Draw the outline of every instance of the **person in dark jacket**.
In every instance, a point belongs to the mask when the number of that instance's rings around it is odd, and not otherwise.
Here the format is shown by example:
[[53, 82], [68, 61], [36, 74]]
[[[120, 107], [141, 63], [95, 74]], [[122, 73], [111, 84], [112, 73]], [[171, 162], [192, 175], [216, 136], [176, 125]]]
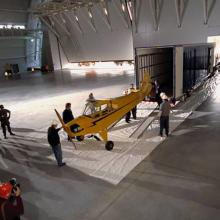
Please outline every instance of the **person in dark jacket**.
[[6, 132], [6, 126], [8, 130], [8, 131], [10, 134], [11, 135], [15, 135], [12, 131], [10, 125], [9, 118], [10, 120], [11, 112], [7, 109], [5, 109], [3, 105], [0, 105], [0, 117], [1, 125], [3, 133], [5, 139], [7, 139]]
[[74, 117], [72, 113], [71, 107], [71, 103], [66, 103], [65, 108], [65, 110], [63, 112], [63, 120], [65, 124], [69, 122], [74, 119]]
[[66, 165], [66, 163], [62, 162], [62, 151], [61, 147], [60, 138], [58, 133], [61, 129], [62, 128], [57, 128], [57, 122], [52, 122], [51, 126], [48, 129], [48, 142], [52, 148], [54, 154], [57, 161], [58, 166], [61, 166], [59, 167]]
[[21, 196], [21, 191], [19, 186], [14, 186], [9, 182], [5, 183], [0, 184], [0, 220], [20, 220], [20, 216], [24, 214], [24, 210], [23, 203]]
[[[133, 119], [137, 119], [137, 115], [136, 117], [137, 113], [137, 106], [135, 106], [131, 111]], [[134, 84], [132, 82], [130, 90], [130, 94], [131, 92], [135, 92], [137, 90], [134, 88]], [[129, 119], [130, 119], [130, 118], [129, 117]]]
[[163, 101], [160, 105], [159, 111], [160, 123], [160, 135], [162, 138], [163, 134], [163, 129], [165, 129], [166, 136], [168, 137], [169, 133], [169, 116], [171, 107], [169, 102], [168, 99], [168, 98], [165, 93], [161, 93], [161, 97]]
[[[63, 112], [63, 120], [65, 124], [69, 122], [74, 119], [74, 117], [72, 113], [71, 107], [71, 103], [66, 103], [65, 108], [65, 110]], [[71, 140], [69, 136], [68, 137], [68, 141], [70, 141]]]

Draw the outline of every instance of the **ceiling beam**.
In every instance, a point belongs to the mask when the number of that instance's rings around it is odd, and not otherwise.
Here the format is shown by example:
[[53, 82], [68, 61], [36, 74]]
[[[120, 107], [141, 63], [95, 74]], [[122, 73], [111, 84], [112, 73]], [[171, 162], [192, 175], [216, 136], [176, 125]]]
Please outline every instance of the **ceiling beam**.
[[58, 33], [54, 30], [53, 26], [52, 26], [48, 23], [44, 17], [39, 17], [39, 18], [44, 25], [45, 23], [45, 27], [46, 25], [48, 29], [59, 39], [60, 37]]
[[92, 28], [94, 32], [97, 32], [96, 26], [95, 25], [93, 11], [92, 13], [91, 7], [87, 7], [86, 9], [87, 9], [88, 16], [87, 16], [89, 19], [88, 23], [89, 23]]
[[158, 31], [159, 27], [160, 18], [163, 4], [163, 0], [150, 0], [151, 9], [153, 17], [154, 23], [155, 31]]
[[71, 36], [70, 32], [68, 31], [66, 27], [64, 22], [62, 20], [62, 24], [60, 21], [61, 20], [60, 15], [58, 19], [57, 15], [53, 15], [55, 16], [50, 16], [50, 19], [54, 20], [56, 24], [58, 24], [60, 27], [64, 32], [67, 36]]
[[113, 4], [118, 12], [118, 13], [122, 19], [127, 29], [128, 28], [130, 27], [130, 23], [129, 23], [126, 15], [125, 14], [126, 6], [125, 4], [122, 0], [118, 1], [114, 1], [116, 0], [112, 1]]
[[108, 1], [106, 0], [104, 0], [104, 1], [100, 3], [100, 7], [102, 15], [102, 17], [110, 31], [112, 31], [112, 27], [110, 18], [109, 9]]
[[29, 13], [28, 8], [27, 10], [13, 9], [6, 9], [0, 8], [0, 12], [13, 13], [20, 13], [24, 14], [25, 13]]
[[70, 12], [65, 12], [67, 13], [64, 13], [65, 18], [68, 19], [68, 20], [70, 24], [74, 24], [75, 25], [76, 23], [76, 26], [82, 35], [83, 33], [83, 31], [80, 25], [78, 16], [74, 13], [73, 17], [72, 15], [71, 17]]
[[204, 24], [207, 25], [212, 12], [216, 3], [216, 0], [203, 0], [204, 17]]
[[140, 12], [142, 4], [142, 0], [137, 0], [139, 1], [133, 0], [132, 1], [132, 10], [133, 20], [133, 24], [135, 29], [135, 33], [139, 32], [138, 31], [138, 25], [140, 16]]
[[177, 18], [177, 22], [178, 28], [181, 28], [182, 24], [186, 9], [188, 4], [188, 0], [175, 0], [176, 14]]

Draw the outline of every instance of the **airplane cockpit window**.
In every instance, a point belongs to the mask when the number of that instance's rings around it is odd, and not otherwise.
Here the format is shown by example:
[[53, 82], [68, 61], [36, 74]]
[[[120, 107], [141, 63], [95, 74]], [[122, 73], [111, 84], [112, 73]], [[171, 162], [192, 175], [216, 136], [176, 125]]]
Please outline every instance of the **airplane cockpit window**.
[[95, 113], [99, 113], [104, 114], [108, 112], [109, 108], [107, 104], [104, 104], [100, 106], [96, 106], [92, 103], [87, 103], [83, 112], [83, 115], [88, 116], [89, 116]]
[[83, 112], [84, 113], [82, 114], [87, 116], [92, 114], [96, 112], [95, 105], [92, 103], [87, 103]]

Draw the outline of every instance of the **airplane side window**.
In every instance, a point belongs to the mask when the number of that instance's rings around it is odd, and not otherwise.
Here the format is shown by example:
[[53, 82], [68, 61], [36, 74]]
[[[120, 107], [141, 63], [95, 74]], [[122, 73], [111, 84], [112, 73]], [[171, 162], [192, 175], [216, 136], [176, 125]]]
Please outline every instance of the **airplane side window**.
[[105, 104], [101, 106], [101, 110], [103, 110], [107, 109], [107, 104]]
[[77, 124], [72, 124], [74, 125], [70, 126], [70, 130], [74, 133], [76, 133], [80, 131], [81, 130], [79, 125]]

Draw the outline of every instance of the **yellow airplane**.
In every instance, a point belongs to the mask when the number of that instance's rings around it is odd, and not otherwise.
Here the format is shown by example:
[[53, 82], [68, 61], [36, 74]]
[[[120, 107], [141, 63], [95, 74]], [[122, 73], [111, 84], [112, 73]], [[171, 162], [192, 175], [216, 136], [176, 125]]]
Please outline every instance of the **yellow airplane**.
[[114, 143], [108, 139], [108, 134], [107, 132], [110, 127], [116, 123], [132, 109], [139, 103], [144, 100], [144, 98], [150, 94], [152, 87], [150, 76], [146, 72], [141, 83], [140, 89], [132, 90], [129, 94], [122, 96], [110, 99], [102, 100], [94, 100], [89, 104], [87, 103], [84, 111], [82, 115], [69, 122], [66, 125], [55, 108], [55, 111], [61, 123], [63, 128], [69, 137], [75, 137], [79, 141], [83, 141], [85, 135], [89, 134], [93, 135], [98, 133], [102, 139], [106, 143], [105, 146], [106, 150], [110, 151], [114, 148]]

